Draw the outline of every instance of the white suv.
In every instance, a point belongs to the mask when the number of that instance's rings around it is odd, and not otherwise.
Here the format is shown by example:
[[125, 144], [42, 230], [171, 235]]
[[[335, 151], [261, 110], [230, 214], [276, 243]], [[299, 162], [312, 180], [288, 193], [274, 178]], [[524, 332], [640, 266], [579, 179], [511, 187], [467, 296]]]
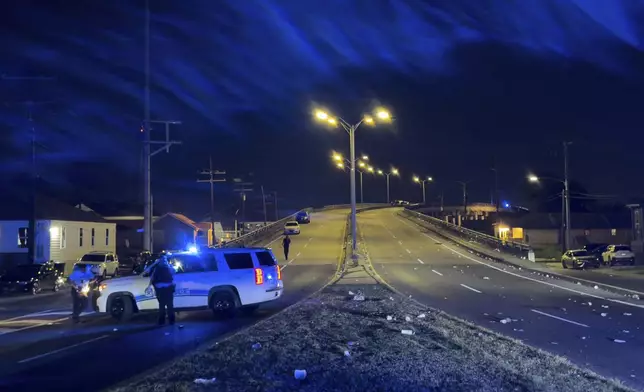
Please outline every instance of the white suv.
[[[238, 310], [253, 312], [260, 304], [279, 299], [283, 292], [283, 283], [281, 277], [281, 272], [276, 259], [271, 250], [267, 248], [208, 248], [195, 252], [184, 252], [167, 255], [175, 269], [174, 282], [176, 286], [174, 297], [174, 307], [178, 310], [194, 310], [210, 308], [217, 316], [232, 316]], [[134, 313], [159, 309], [154, 289], [150, 284], [149, 267], [142, 275], [113, 279], [102, 283], [99, 289], [100, 293], [97, 302], [97, 312], [108, 313], [116, 319], [125, 320]]]
[[627, 264], [634, 265], [635, 261], [635, 255], [631, 250], [630, 246], [626, 245], [609, 245], [606, 250], [602, 255], [603, 261], [605, 264], [610, 266], [619, 263], [623, 263]]
[[109, 252], [91, 252], [82, 256], [76, 264], [81, 264], [97, 266], [96, 274], [105, 278], [108, 276], [115, 277], [119, 275], [119, 262], [116, 254]]

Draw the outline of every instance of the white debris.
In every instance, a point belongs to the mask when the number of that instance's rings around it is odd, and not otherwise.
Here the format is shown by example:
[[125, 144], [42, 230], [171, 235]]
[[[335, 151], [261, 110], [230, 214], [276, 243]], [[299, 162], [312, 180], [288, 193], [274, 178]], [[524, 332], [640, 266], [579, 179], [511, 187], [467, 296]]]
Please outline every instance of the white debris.
[[165, 336], [169, 336], [170, 334], [171, 333], [167, 332], [166, 331]]
[[558, 345], [558, 342], [551, 342], [551, 344], [556, 345]]
[[631, 332], [628, 330], [624, 330], [621, 332], [626, 333], [627, 333], [627, 334]]
[[184, 325], [179, 325], [179, 327], [178, 325], [179, 329], [183, 329], [184, 327]]
[[393, 319], [393, 317], [389, 315], [387, 316], [386, 317], [387, 321], [392, 321]]
[[389, 300], [394, 301], [394, 298], [392, 297], [389, 298], [391, 299]]
[[519, 332], [524, 332], [524, 330], [522, 329], [513, 329], [514, 331]]
[[489, 277], [483, 277], [484, 280], [489, 280]]
[[596, 285], [595, 284], [594, 289], [598, 289], [600, 288]]
[[351, 357], [351, 353], [347, 350], [344, 351], [344, 356], [347, 357]]
[[639, 295], [635, 294], [631, 297], [637, 300], [639, 300], [640, 299]]
[[616, 343], [624, 343], [627, 341], [619, 339], [617, 339], [612, 340]]
[[425, 318], [426, 316], [426, 314], [424, 313], [421, 314], [416, 317], [419, 318]]
[[300, 380], [302, 380], [306, 378], [307, 377], [307, 373], [306, 370], [295, 369], [294, 374], [295, 379]]
[[405, 335], [413, 335], [416, 333], [412, 330], [401, 330], [401, 333]]
[[355, 301], [363, 301], [365, 300], [365, 296], [360, 292], [354, 296], [353, 299]]
[[410, 316], [406, 316], [405, 319], [406, 322], [411, 322], [411, 320], [412, 320]]
[[586, 336], [582, 336], [581, 339], [584, 340], [588, 338]]
[[355, 293], [351, 291], [349, 291], [348, 294], [351, 295], [355, 295]]
[[505, 319], [500, 320], [500, 323], [505, 324], [512, 322], [513, 321], [509, 318], [505, 318]]
[[581, 283], [579, 281], [575, 284], [580, 285], [581, 285]]
[[350, 341], [346, 344], [351, 347], [356, 345], [356, 342]]
[[253, 343], [252, 348], [254, 350], [258, 350], [262, 348], [261, 342], [260, 344], [259, 342], [254, 344]]
[[609, 308], [609, 306], [607, 305], [601, 305], [602, 308]]
[[216, 380], [216, 378], [207, 379], [199, 378], [198, 378], [194, 380], [195, 385], [196, 384], [207, 385], [214, 383]]
[[113, 328], [113, 332], [117, 332], [118, 330], [118, 328]]
[[623, 313], [624, 316], [630, 316], [633, 314], [631, 313]]
[[602, 313], [600, 314], [602, 317], [606, 317], [607, 315], [607, 313]]

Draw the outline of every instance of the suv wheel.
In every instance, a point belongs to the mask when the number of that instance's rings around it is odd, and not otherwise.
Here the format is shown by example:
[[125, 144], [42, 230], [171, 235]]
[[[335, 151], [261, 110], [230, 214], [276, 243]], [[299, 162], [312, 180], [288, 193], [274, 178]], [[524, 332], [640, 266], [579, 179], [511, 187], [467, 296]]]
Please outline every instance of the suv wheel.
[[235, 299], [232, 293], [227, 291], [221, 291], [213, 294], [210, 301], [210, 306], [216, 318], [230, 318], [234, 316], [236, 310], [236, 306]]
[[118, 321], [126, 321], [132, 316], [133, 312], [133, 307], [132, 300], [130, 297], [123, 295], [111, 299], [110, 303], [110, 307], [109, 312], [112, 318]]

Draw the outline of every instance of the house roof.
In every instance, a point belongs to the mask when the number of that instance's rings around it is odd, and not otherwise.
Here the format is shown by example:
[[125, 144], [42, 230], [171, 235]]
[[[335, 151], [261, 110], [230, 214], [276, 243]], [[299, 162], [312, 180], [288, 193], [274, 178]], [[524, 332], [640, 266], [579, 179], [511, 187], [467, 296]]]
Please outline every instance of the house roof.
[[[571, 229], [618, 229], [631, 228], [631, 220], [630, 213], [620, 213], [607, 214], [597, 213], [577, 213], [571, 214]], [[514, 216], [507, 215], [502, 217], [502, 223], [514, 227], [522, 227], [526, 229], [557, 229], [561, 227], [562, 219], [561, 213], [532, 213]]]
[[[80, 208], [76, 208], [69, 204], [60, 201], [54, 198], [42, 195], [36, 195], [36, 219], [93, 222], [106, 222], [101, 216], [92, 211], [88, 211]], [[32, 209], [31, 198], [30, 194], [17, 192], [12, 193], [4, 191], [0, 195], [0, 220], [29, 220], [32, 216]]]

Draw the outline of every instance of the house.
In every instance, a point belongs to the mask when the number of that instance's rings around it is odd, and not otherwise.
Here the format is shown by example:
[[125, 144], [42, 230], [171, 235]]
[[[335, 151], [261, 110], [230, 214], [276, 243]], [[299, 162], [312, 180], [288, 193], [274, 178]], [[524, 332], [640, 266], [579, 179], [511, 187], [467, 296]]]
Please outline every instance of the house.
[[[539, 257], [539, 249], [546, 253], [548, 258], [555, 254], [560, 255], [563, 242], [562, 213], [538, 213], [532, 212], [518, 215], [505, 215], [501, 217], [499, 223], [494, 225], [494, 233], [496, 237], [503, 239], [526, 243], [535, 249], [535, 254]], [[622, 213], [575, 213], [571, 214], [571, 248], [581, 248], [585, 245], [591, 243], [622, 244], [630, 244], [632, 237], [632, 227], [630, 213], [626, 211]]]
[[[211, 222], [196, 222], [181, 213], [167, 213], [153, 218], [153, 247], [155, 251], [184, 249], [193, 245], [213, 244]], [[119, 235], [119, 241], [116, 246], [119, 254], [135, 253], [142, 250], [143, 222], [143, 216], [131, 216], [110, 216], [105, 219], [116, 224]], [[227, 236], [220, 222], [215, 222], [215, 238], [218, 243]]]
[[[35, 263], [41, 263], [51, 260], [57, 262], [65, 263], [65, 272], [69, 273], [77, 260], [86, 253], [93, 251], [109, 251], [114, 252], [116, 240], [116, 229], [115, 224], [107, 222], [96, 213], [72, 206], [46, 196], [36, 196], [36, 210]], [[30, 259], [29, 254], [29, 220], [33, 212], [29, 196], [3, 194], [0, 198], [0, 205], [4, 206], [0, 211], [0, 269], [5, 269], [14, 265], [28, 263]]]

